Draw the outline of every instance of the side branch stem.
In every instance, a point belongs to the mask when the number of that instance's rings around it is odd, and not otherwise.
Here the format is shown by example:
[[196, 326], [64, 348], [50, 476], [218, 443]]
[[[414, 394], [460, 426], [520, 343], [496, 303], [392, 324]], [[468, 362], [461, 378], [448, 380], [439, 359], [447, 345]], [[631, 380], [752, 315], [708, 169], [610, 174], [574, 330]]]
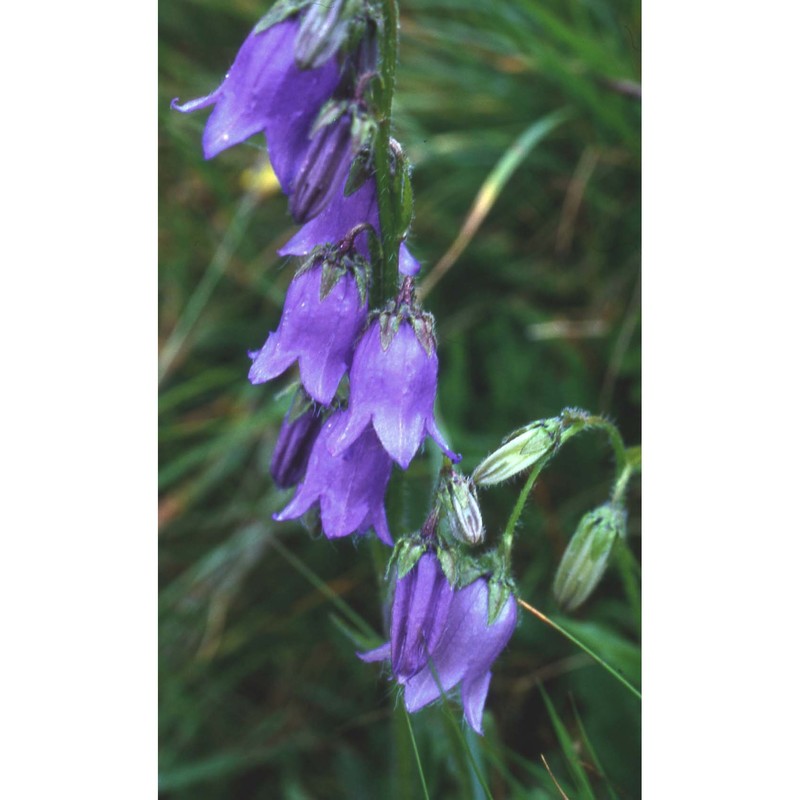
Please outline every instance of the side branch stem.
[[539, 474], [544, 466], [543, 463], [534, 467], [531, 471], [518, 497], [507, 523], [501, 540], [500, 549], [501, 556], [506, 567], [510, 569], [511, 563], [511, 551], [516, 527], [527, 499]]

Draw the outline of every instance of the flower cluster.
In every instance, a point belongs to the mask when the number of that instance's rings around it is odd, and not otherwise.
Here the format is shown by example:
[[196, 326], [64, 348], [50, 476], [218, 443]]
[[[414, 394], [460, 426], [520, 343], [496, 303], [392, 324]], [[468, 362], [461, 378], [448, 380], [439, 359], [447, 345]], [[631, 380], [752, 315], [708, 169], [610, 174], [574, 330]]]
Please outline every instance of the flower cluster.
[[516, 602], [510, 592], [495, 618], [490, 621], [489, 584], [485, 577], [480, 577], [462, 588], [454, 589], [444, 574], [435, 555], [427, 551], [409, 572], [396, 583], [391, 615], [391, 636], [389, 642], [374, 650], [359, 656], [366, 661], [389, 660], [396, 680], [403, 689], [405, 706], [409, 712], [416, 712], [459, 685], [466, 721], [477, 732], [482, 734], [482, 715], [491, 677], [491, 665], [508, 643], [516, 624]]
[[[223, 83], [208, 96], [172, 107], [184, 113], [214, 106], [202, 137], [206, 159], [257, 134], [265, 134], [270, 160], [299, 229], [278, 254], [305, 257], [289, 286], [280, 322], [259, 350], [251, 352], [250, 382], [257, 385], [275, 379], [297, 364], [301, 386], [280, 430], [270, 470], [279, 488], [297, 487], [289, 504], [274, 516], [277, 521], [295, 519], [317, 508], [323, 533], [330, 539], [374, 532], [386, 545], [393, 545], [385, 508], [385, 494], [394, 463], [405, 471], [429, 435], [445, 453], [448, 468], [460, 458], [449, 448], [434, 418], [438, 363], [433, 317], [418, 305], [413, 280], [420, 267], [402, 241], [395, 252], [399, 269], [397, 293], [385, 306], [369, 310], [373, 264], [370, 243], [382, 241], [373, 151], [377, 127], [365, 88], [376, 75], [378, 22], [371, 7], [357, 0], [331, 0], [330, 4], [283, 0], [259, 23], [245, 41]], [[466, 570], [467, 581], [442, 569], [442, 555], [435, 556], [436, 524], [432, 523], [403, 573], [397, 572], [390, 643], [362, 657], [366, 660], [388, 658], [409, 710], [413, 712], [459, 686], [467, 721], [479, 733], [492, 664], [513, 633], [517, 607], [509, 590], [497, 598], [491, 570]], [[455, 537], [452, 542], [480, 543], [484, 530], [472, 488], [452, 473], [444, 507]], [[386, 242], [373, 251], [385, 257]], [[439, 502], [431, 519], [439, 520]], [[394, 172], [401, 167], [395, 152]]]
[[[222, 84], [208, 95], [183, 104], [173, 101], [173, 109], [186, 113], [214, 106], [203, 134], [203, 152], [208, 159], [256, 134], [265, 134], [271, 165], [286, 195], [295, 220], [303, 225], [296, 235], [278, 251], [280, 255], [307, 256], [319, 245], [340, 241], [360, 225], [370, 226], [380, 234], [376, 184], [372, 174], [353, 192], [346, 191], [352, 164], [358, 153], [369, 152], [375, 127], [366, 110], [362, 95], [365, 86], [374, 75], [377, 53], [374, 21], [362, 10], [337, 0], [329, 7], [315, 3], [280, 3], [258, 24], [244, 42]], [[400, 272], [414, 276], [420, 267], [403, 242], [400, 247]], [[356, 251], [367, 257], [366, 235], [362, 232], [355, 241]], [[320, 14], [338, 14], [333, 27], [328, 19], [318, 20]], [[327, 47], [332, 40], [340, 46], [337, 50]], [[308, 53], [317, 50], [317, 58], [309, 59]]]

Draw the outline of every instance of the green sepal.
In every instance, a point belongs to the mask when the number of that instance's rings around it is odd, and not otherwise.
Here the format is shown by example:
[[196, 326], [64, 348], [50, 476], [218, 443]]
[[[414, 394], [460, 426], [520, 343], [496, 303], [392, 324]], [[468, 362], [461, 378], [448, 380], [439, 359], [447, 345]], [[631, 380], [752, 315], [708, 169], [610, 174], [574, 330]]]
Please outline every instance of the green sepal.
[[310, 4], [311, 0], [279, 0], [257, 23], [253, 30], [253, 34], [258, 34], [279, 23], [298, 12]]
[[397, 580], [401, 579], [411, 571], [426, 551], [428, 547], [417, 541], [407, 539], [400, 547], [395, 549], [400, 551], [396, 558], [393, 557], [397, 570]]
[[436, 341], [433, 316], [427, 311], [411, 315], [411, 323], [417, 339], [424, 349], [429, 359], [436, 348]]
[[437, 556], [443, 572], [451, 586], [456, 586], [458, 582], [458, 577], [459, 573], [458, 566], [453, 550], [443, 547], [437, 547]]
[[348, 102], [341, 100], [329, 99], [322, 107], [316, 117], [308, 136], [309, 139], [313, 138], [321, 129], [336, 122], [348, 110]]
[[488, 626], [492, 626], [505, 606], [512, 591], [512, 587], [508, 581], [498, 576], [494, 576], [489, 580], [488, 611]]
[[328, 257], [330, 250], [330, 245], [317, 245], [306, 257], [297, 269], [294, 276], [296, 277], [310, 270], [320, 262]]
[[401, 319], [400, 315], [387, 311], [382, 311], [379, 316], [379, 322], [381, 345], [383, 351], [386, 352], [389, 348], [395, 336], [399, 330]]
[[322, 275], [320, 285], [320, 299], [324, 300], [330, 292], [344, 275], [350, 274], [355, 278], [359, 294], [360, 305], [366, 304], [368, 289], [371, 277], [371, 268], [369, 263], [357, 252], [342, 253], [337, 245], [328, 245], [325, 253], [322, 257]]
[[296, 391], [292, 399], [287, 415], [287, 419], [289, 423], [296, 421], [300, 417], [309, 410], [315, 406], [314, 400], [307, 393], [302, 386], [299, 386]]
[[359, 256], [358, 261], [353, 267], [353, 272], [359, 293], [359, 297], [360, 305], [364, 305], [367, 301], [368, 291], [372, 278], [372, 271], [371, 264]]
[[461, 560], [459, 567], [459, 581], [458, 588], [462, 588], [471, 584], [471, 583], [487, 574], [488, 570], [482, 560], [468, 559], [466, 558]]
[[367, 148], [362, 148], [357, 153], [352, 162], [348, 175], [344, 190], [344, 196], [350, 196], [360, 188], [372, 174], [372, 150]]
[[400, 171], [399, 192], [397, 201], [398, 207], [398, 231], [404, 235], [408, 230], [411, 224], [413, 217], [413, 193], [410, 174], [410, 166], [407, 161], [403, 159]]
[[378, 129], [377, 122], [374, 117], [360, 110], [356, 105], [351, 108], [352, 121], [351, 124], [351, 137], [354, 143], [354, 149], [360, 150], [367, 147], [371, 156], [373, 143]]
[[339, 263], [327, 259], [323, 261], [320, 285], [320, 300], [324, 300], [343, 276], [347, 273], [347, 269]]

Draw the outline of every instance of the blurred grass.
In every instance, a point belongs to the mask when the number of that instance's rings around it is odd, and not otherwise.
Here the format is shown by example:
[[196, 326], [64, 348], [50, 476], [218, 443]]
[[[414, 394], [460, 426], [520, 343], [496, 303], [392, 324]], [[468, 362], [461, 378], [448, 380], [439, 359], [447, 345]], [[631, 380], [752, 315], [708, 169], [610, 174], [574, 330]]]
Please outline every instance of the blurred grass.
[[[266, 469], [287, 398], [277, 397], [287, 382], [249, 386], [247, 350], [260, 346], [277, 321], [292, 268], [274, 252], [293, 230], [283, 196], [253, 188], [252, 170], [264, 154], [263, 139], [204, 163], [199, 144], [205, 118], [171, 113], [168, 101], [201, 96], [216, 86], [265, 4], [248, 0], [167, 0], [160, 4], [159, 166], [161, 395], [160, 400], [160, 751], [162, 793], [172, 798], [415, 798], [423, 796], [408, 728], [389, 682], [355, 658], [350, 624], [328, 598], [334, 594], [378, 634], [383, 630], [380, 574], [385, 553], [372, 543], [330, 542], [270, 517], [291, 495], [273, 488]], [[574, 404], [611, 415], [631, 445], [640, 441], [640, 199], [639, 4], [635, 2], [401, 0], [401, 39], [395, 133], [413, 160], [416, 208], [411, 245], [427, 273], [450, 248], [490, 172], [524, 131], [563, 108], [567, 118], [535, 143], [509, 176], [472, 239], [425, 300], [437, 317], [440, 352], [439, 416], [468, 471], [511, 429]], [[461, 730], [493, 798], [560, 798], [541, 755], [570, 799], [585, 795], [584, 777], [596, 797], [639, 797], [639, 704], [614, 679], [528, 613], [494, 671], [483, 739]], [[586, 437], [572, 441], [542, 476], [523, 515], [514, 560], [520, 595], [547, 614], [556, 613], [549, 588], [560, 556], [582, 513], [606, 498], [612, 473], [612, 456], [603, 440]], [[638, 621], [616, 571], [575, 618], [557, 620], [631, 677], [639, 670]], [[442, 708], [433, 706], [410, 718], [430, 797], [484, 797], [464, 748]], [[389, 514], [396, 536], [419, 525], [427, 509], [436, 459], [422, 457], [390, 483]], [[489, 536], [504, 523], [519, 482], [481, 495]], [[631, 551], [639, 559], [638, 482], [630, 494]], [[276, 540], [327, 588], [323, 592], [274, 548]]]

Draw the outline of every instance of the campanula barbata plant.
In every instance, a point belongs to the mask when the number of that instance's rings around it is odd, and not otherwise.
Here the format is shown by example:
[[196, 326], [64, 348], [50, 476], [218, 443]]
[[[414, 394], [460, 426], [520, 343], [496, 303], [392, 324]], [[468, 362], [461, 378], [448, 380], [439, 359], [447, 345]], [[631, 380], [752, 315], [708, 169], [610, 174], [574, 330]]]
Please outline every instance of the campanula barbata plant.
[[[269, 158], [299, 230], [277, 253], [302, 258], [288, 289], [280, 322], [260, 349], [252, 351], [249, 379], [254, 385], [272, 381], [297, 366], [300, 386], [278, 436], [270, 471], [277, 486], [295, 489], [291, 501], [273, 517], [280, 522], [317, 512], [322, 533], [329, 539], [373, 534], [392, 551], [387, 574], [393, 584], [388, 642], [359, 656], [365, 662], [385, 662], [411, 713], [458, 691], [467, 724], [480, 734], [494, 664], [511, 640], [517, 623], [517, 594], [512, 575], [511, 552], [519, 511], [537, 476], [570, 437], [583, 430], [602, 429], [610, 436], [617, 458], [617, 478], [612, 501], [583, 519], [555, 577], [556, 598], [567, 610], [579, 607], [601, 579], [616, 541], [624, 537], [624, 486], [637, 467], [610, 422], [573, 408], [515, 431], [467, 477], [456, 470], [460, 459], [441, 433], [435, 414], [438, 368], [435, 320], [418, 302], [414, 279], [421, 266], [404, 245], [413, 214], [408, 162], [400, 144], [389, 137], [397, 42], [396, 1], [334, 0], [327, 5], [303, 0], [280, 0], [246, 38], [223, 82], [207, 96], [172, 106], [183, 113], [212, 108], [201, 142], [207, 159], [257, 134], [265, 135]], [[429, 437], [444, 456], [430, 514], [418, 532], [391, 531], [384, 501], [393, 469], [407, 470]], [[477, 491], [523, 474], [529, 478], [499, 543], [485, 528]]]

